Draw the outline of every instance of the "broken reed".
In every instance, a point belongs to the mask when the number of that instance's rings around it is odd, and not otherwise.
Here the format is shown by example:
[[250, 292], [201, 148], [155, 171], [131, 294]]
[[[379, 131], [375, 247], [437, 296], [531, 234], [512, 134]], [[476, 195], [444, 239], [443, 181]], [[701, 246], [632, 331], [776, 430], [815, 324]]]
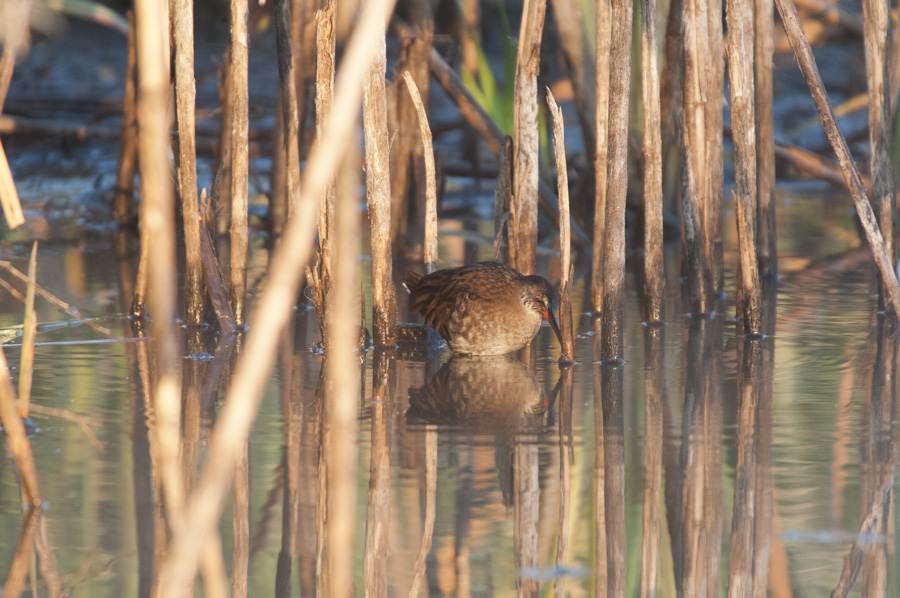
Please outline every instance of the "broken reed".
[[563, 115], [550, 89], [547, 87], [547, 101], [552, 119], [554, 137], [553, 141], [558, 181], [557, 188], [560, 204], [559, 228], [560, 232], [560, 268], [561, 278], [560, 285], [559, 326], [561, 334], [562, 352], [559, 359], [560, 363], [574, 363], [574, 336], [572, 314], [572, 286], [571, 239], [569, 223], [569, 198], [567, 164], [566, 160]]

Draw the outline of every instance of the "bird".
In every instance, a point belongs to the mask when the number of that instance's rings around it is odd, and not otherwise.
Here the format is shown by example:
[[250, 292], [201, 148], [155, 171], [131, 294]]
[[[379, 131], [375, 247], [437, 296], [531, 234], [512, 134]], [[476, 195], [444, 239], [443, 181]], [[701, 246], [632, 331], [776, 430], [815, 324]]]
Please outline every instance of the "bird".
[[480, 262], [441, 270], [423, 276], [408, 270], [403, 283], [409, 293], [409, 308], [421, 314], [427, 325], [435, 330], [447, 341], [454, 353], [465, 355], [501, 355], [520, 349], [532, 340], [540, 329], [542, 320], [546, 319], [561, 343], [561, 333], [552, 309], [557, 294], [547, 279], [537, 275], [525, 276], [512, 268], [498, 262]]

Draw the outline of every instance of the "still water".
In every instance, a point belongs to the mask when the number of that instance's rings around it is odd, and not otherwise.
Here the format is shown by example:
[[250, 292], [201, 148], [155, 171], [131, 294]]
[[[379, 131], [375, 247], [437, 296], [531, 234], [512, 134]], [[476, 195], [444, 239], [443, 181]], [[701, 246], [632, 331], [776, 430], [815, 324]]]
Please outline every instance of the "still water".
[[[784, 233], [783, 277], [769, 298], [770, 334], [762, 341], [746, 341], [735, 333], [733, 301], [726, 296], [713, 319], [690, 317], [680, 298], [676, 248], [669, 252], [666, 325], [642, 326], [634, 276], [629, 277], [625, 365], [599, 365], [593, 323], [587, 315], [577, 317], [576, 365], [560, 370], [556, 339], [546, 326], [527, 355], [488, 359], [454, 358], [451, 353], [402, 347], [393, 354], [372, 350], [364, 355], [359, 403], [356, 501], [355, 588], [385, 587], [388, 595], [637, 595], [652, 582], [659, 596], [724, 594], [730, 582], [773, 596], [824, 596], [837, 587], [856, 540], [862, 566], [852, 591], [874, 596], [896, 595], [899, 566], [895, 552], [893, 472], [899, 452], [896, 423], [898, 327], [879, 314], [874, 274], [864, 247], [827, 258], [835, 228], [823, 229], [830, 212], [852, 232], [850, 213], [807, 200], [809, 231]], [[47, 326], [38, 333], [33, 391], [38, 432], [31, 441], [46, 509], [39, 536], [38, 596], [59, 588], [69, 596], [147, 596], [164, 527], [148, 432], [146, 340], [111, 341], [88, 326]], [[315, 313], [301, 307], [282, 347], [249, 443], [249, 476], [228, 503], [219, 528], [228, 571], [246, 579], [251, 596], [316, 594], [318, 468], [324, 388]], [[135, 339], [135, 324], [119, 315], [131, 299], [111, 241], [46, 244], [39, 250], [38, 281], [113, 332], [116, 339]], [[202, 463], [236, 347], [210, 333], [185, 331], [183, 475], [191, 481]], [[0, 562], [5, 572], [12, 560], [22, 520], [20, 490], [11, 457], [0, 461]], [[485, 258], [487, 249], [447, 234], [441, 251], [445, 266]], [[0, 328], [21, 324], [21, 304], [0, 291]], [[70, 320], [63, 312], [39, 299], [38, 316], [42, 324]], [[6, 257], [24, 269], [26, 245], [6, 245]], [[20, 349], [15, 338], [3, 347], [17, 379]], [[258, 278], [268, 257], [261, 240], [254, 251]], [[575, 285], [576, 311], [585, 311], [586, 282]], [[249, 533], [234, 535], [246, 520]], [[379, 525], [385, 534], [366, 538]], [[548, 259], [543, 272], [555, 279]], [[71, 412], [68, 419], [46, 408]], [[793, 223], [790, 207], [782, 218]]]

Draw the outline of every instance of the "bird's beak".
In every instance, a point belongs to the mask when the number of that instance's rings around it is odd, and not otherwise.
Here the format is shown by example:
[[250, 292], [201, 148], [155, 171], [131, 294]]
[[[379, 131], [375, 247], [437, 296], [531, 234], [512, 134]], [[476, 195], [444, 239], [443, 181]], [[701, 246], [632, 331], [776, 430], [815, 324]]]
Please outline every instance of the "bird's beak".
[[560, 330], [557, 322], [552, 310], [548, 309], [542, 312], [543, 317], [550, 323], [551, 327], [562, 345], [563, 343]]

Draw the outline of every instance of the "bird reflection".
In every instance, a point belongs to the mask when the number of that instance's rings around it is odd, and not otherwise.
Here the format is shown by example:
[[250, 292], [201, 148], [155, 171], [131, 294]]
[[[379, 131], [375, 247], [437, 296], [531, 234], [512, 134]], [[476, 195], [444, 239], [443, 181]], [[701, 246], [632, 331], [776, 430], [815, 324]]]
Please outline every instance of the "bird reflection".
[[546, 425], [548, 405], [535, 378], [522, 362], [510, 356], [472, 356], [454, 355], [438, 372], [427, 381], [423, 389], [410, 389], [410, 405], [406, 415], [409, 422], [455, 426], [464, 425], [480, 432], [517, 432], [532, 431]]

